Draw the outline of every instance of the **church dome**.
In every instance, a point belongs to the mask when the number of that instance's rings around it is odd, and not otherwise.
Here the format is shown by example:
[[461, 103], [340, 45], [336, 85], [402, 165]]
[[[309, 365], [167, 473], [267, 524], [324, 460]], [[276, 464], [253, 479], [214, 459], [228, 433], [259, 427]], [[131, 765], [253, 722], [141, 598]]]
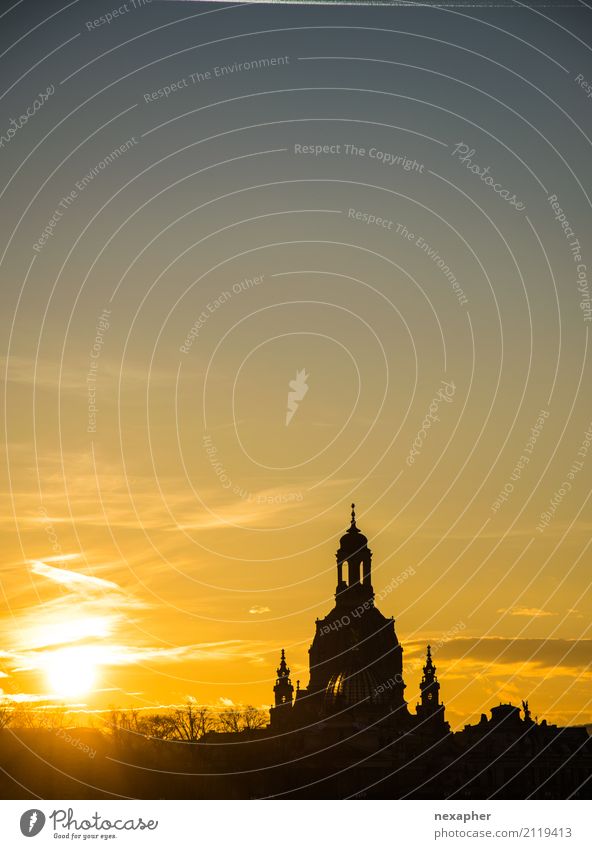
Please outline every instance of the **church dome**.
[[357, 652], [354, 648], [348, 652], [350, 658], [345, 658], [343, 671], [335, 672], [330, 676], [326, 686], [324, 699], [326, 708], [336, 710], [341, 708], [383, 703], [385, 689], [375, 673], [369, 667], [359, 668]]

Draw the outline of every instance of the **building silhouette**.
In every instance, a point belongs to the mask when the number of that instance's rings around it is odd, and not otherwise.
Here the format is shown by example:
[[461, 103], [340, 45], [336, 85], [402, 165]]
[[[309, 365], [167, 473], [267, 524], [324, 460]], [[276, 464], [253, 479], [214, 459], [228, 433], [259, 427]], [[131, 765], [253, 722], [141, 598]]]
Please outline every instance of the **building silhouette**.
[[296, 687], [295, 699], [283, 648], [274, 693], [275, 703], [270, 712], [271, 728], [284, 729], [310, 726], [319, 721], [342, 725], [350, 723], [387, 726], [394, 735], [422, 726], [423, 732], [440, 736], [450, 731], [444, 717], [444, 707], [439, 700], [439, 685], [429, 646], [421, 686], [421, 697], [414, 716], [409, 710], [404, 695], [406, 685], [403, 678], [403, 650], [396, 635], [394, 618], [384, 616], [375, 605], [375, 596], [372, 584], [372, 553], [368, 546], [368, 539], [357, 527], [353, 503], [350, 527], [341, 538], [336, 555], [337, 578], [334, 607], [324, 618], [316, 620], [316, 631], [309, 651], [310, 681], [306, 688]]
[[[562, 728], [533, 720], [527, 703], [494, 705], [489, 718], [483, 713], [479, 722], [453, 734], [446, 718], [430, 644], [427, 648], [415, 711], [410, 711], [405, 696], [403, 649], [396, 635], [394, 618], [385, 616], [377, 609], [372, 582], [372, 555], [367, 538], [357, 526], [353, 503], [350, 526], [340, 540], [336, 556], [337, 577], [334, 608], [322, 619], [316, 619], [314, 636], [309, 651], [309, 681], [307, 687], [293, 686], [284, 648], [281, 652], [268, 728], [241, 735], [254, 744], [252, 754], [259, 768], [260, 793], [297, 798], [340, 798], [352, 796], [379, 798], [588, 798], [592, 765], [591, 740], [585, 727]], [[233, 765], [230, 748], [226, 762], [221, 748], [216, 764]], [[266, 769], [274, 771], [272, 786], [265, 783]], [[229, 743], [212, 734], [209, 742]]]
[[[317, 620], [309, 654], [309, 680], [305, 687], [293, 683], [286, 653], [282, 648], [275, 679], [269, 725], [259, 710], [250, 707], [252, 721], [217, 725], [206, 706], [191, 705], [179, 713], [184, 736], [168, 736], [168, 715], [154, 715], [147, 731], [137, 724], [138, 717], [119, 712], [123, 720], [114, 722], [112, 734], [77, 727], [75, 735], [85, 746], [72, 745], [50, 728], [0, 728], [0, 792], [3, 798], [22, 799], [24, 788], [31, 798], [111, 798], [236, 799], [255, 798], [334, 799], [357, 798], [390, 799], [585, 799], [590, 797], [592, 762], [591, 740], [586, 727], [561, 727], [532, 719], [527, 700], [519, 706], [500, 703], [476, 723], [454, 733], [446, 720], [441, 691], [446, 689], [446, 669], [439, 682], [431, 648], [428, 644], [418, 693], [407, 701], [402, 647], [395, 632], [395, 621], [377, 610], [372, 582], [372, 557], [367, 538], [358, 529], [353, 504], [350, 526], [339, 542], [336, 560], [335, 604], [325, 617]], [[248, 712], [234, 705], [231, 719]]]

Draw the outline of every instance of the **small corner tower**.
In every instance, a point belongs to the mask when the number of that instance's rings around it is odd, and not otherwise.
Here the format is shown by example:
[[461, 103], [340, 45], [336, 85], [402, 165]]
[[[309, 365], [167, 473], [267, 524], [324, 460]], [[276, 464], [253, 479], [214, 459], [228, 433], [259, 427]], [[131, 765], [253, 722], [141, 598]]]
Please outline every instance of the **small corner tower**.
[[293, 687], [290, 677], [290, 670], [287, 665], [285, 655], [285, 650], [282, 648], [280, 663], [277, 669], [277, 675], [276, 682], [274, 686], [274, 706], [270, 710], [271, 725], [276, 727], [285, 725], [289, 720], [289, 715], [293, 702]]
[[431, 654], [431, 646], [427, 645], [426, 662], [423, 668], [423, 675], [420, 685], [421, 702], [415, 707], [421, 730], [429, 733], [437, 730], [441, 733], [446, 733], [450, 730], [449, 725], [444, 719], [445, 706], [439, 702], [439, 695], [440, 685], [437, 679], [436, 670]]

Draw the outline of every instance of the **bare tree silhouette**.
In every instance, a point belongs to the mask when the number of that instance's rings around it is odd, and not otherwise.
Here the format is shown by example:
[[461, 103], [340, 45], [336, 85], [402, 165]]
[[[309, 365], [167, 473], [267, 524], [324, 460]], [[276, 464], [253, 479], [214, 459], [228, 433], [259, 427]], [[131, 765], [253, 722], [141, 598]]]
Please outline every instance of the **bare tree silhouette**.
[[188, 700], [184, 708], [175, 710], [171, 717], [172, 725], [176, 739], [192, 742], [196, 741], [215, 728], [216, 724], [215, 717], [211, 709], [206, 706], [199, 706], [192, 700]]
[[7, 727], [12, 721], [14, 717], [14, 712], [8, 702], [0, 703], [0, 729]]
[[237, 733], [246, 730], [254, 730], [264, 727], [267, 723], [266, 715], [263, 711], [251, 705], [247, 705], [244, 709], [236, 706], [231, 706], [220, 712], [219, 717], [219, 730], [229, 733]]
[[66, 723], [66, 708], [59, 706], [42, 707], [29, 703], [22, 703], [10, 710], [11, 716], [9, 722], [15, 727], [26, 729], [51, 730], [57, 730], [64, 727]]

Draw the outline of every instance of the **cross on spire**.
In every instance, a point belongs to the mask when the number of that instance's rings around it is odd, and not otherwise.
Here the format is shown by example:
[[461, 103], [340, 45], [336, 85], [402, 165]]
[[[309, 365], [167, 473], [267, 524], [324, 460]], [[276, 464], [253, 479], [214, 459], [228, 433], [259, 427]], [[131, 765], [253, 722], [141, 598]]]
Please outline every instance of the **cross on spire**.
[[427, 647], [426, 664], [424, 667], [424, 675], [428, 675], [435, 676], [436, 667], [433, 663], [431, 652], [431, 647], [428, 643]]

